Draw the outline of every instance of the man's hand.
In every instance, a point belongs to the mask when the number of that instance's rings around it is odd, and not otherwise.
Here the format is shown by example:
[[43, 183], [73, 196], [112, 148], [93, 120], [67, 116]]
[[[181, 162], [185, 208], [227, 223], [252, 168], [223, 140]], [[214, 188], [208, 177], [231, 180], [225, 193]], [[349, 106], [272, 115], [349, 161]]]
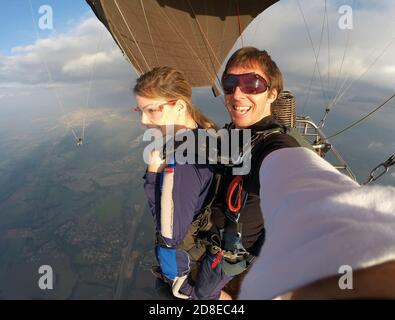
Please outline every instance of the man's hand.
[[221, 290], [219, 298], [219, 300], [232, 300], [232, 297], [227, 293], [225, 291]]

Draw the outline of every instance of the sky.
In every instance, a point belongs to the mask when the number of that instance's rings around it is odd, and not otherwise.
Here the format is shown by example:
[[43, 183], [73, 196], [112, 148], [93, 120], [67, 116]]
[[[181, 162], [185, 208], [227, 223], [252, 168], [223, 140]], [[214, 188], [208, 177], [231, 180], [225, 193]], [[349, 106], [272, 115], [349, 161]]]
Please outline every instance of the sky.
[[[3, 31], [0, 35], [0, 54], [10, 54], [13, 47], [28, 45], [36, 40], [36, 36], [32, 20], [30, 4], [28, 0], [18, 0], [14, 1], [8, 0], [0, 0], [4, 9], [0, 14], [0, 27]], [[54, 18], [54, 32], [64, 32], [72, 28], [86, 17], [92, 16], [89, 6], [83, 1], [47, 0], [49, 1], [35, 0], [30, 0], [35, 14], [35, 20], [39, 17], [38, 9], [44, 5], [48, 5], [53, 8]], [[40, 36], [48, 36], [51, 32], [42, 32]]]
[[[136, 76], [109, 34], [96, 18], [84, 0], [32, 0], [33, 18], [29, 0], [0, 0], [2, 5], [0, 16], [0, 131], [17, 135], [20, 130], [57, 119], [73, 113], [94, 108], [111, 108], [123, 112], [128, 110], [134, 101], [131, 92]], [[349, 88], [328, 116], [324, 132], [331, 134], [364, 115], [393, 94], [395, 90], [395, 4], [392, 0], [375, 1], [361, 0], [327, 1], [328, 22], [324, 27], [321, 49], [319, 45], [324, 11], [324, 0], [313, 1], [299, 0], [316, 52], [320, 52], [318, 61], [322, 82], [316, 72], [311, 83], [315, 62], [315, 58], [301, 13], [295, 0], [281, 0], [263, 13], [248, 27], [243, 37], [244, 43], [268, 50], [283, 72], [286, 87], [296, 95], [299, 111], [311, 115], [316, 121], [320, 120], [325, 107], [335, 95], [337, 87], [344, 83], [344, 88]], [[392, 123], [395, 118], [395, 99], [372, 118], [343, 136], [333, 141], [340, 150], [348, 154], [344, 157], [362, 170], [372, 168], [395, 152], [395, 130]], [[42, 15], [38, 11], [42, 5], [49, 5], [53, 11], [53, 30], [35, 30], [32, 19], [37, 23]], [[353, 8], [353, 29], [341, 30], [337, 24], [341, 15], [338, 10], [345, 3]], [[195, 100], [221, 107], [221, 100], [212, 97], [209, 90], [195, 90]], [[395, 181], [395, 175], [392, 171], [388, 181]], [[241, 44], [238, 40], [235, 49]]]

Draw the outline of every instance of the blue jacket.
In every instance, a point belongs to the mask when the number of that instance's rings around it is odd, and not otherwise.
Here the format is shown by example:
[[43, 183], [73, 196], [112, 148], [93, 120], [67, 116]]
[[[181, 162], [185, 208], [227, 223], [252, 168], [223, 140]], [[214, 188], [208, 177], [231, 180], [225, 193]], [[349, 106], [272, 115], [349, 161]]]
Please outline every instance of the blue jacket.
[[171, 217], [172, 226], [170, 226], [171, 232], [162, 237], [169, 246], [175, 246], [181, 242], [185, 236], [193, 219], [200, 211], [208, 192], [213, 177], [213, 173], [212, 169], [209, 165], [175, 164], [173, 174], [173, 179], [171, 197], [170, 201], [174, 204], [172, 208], [161, 208], [162, 197], [161, 180], [162, 173], [146, 172], [144, 177], [145, 181], [144, 186], [145, 192], [147, 196], [150, 210], [156, 223], [156, 229], [160, 234], [164, 227], [161, 223], [162, 215], [166, 214]]
[[[156, 225], [156, 229], [162, 241], [166, 246], [157, 244], [155, 250], [157, 258], [160, 264], [161, 270], [165, 280], [172, 284], [178, 278], [189, 275], [190, 271], [190, 263], [188, 253], [183, 250], [176, 247], [184, 238], [195, 216], [199, 214], [210, 187], [213, 176], [213, 171], [210, 165], [186, 164], [175, 164], [172, 169], [167, 172], [162, 173], [146, 172], [144, 177], [145, 181], [144, 186], [145, 192], [148, 198], [149, 207], [154, 219]], [[181, 290], [191, 298], [194, 298], [194, 289], [190, 278], [183, 283]]]

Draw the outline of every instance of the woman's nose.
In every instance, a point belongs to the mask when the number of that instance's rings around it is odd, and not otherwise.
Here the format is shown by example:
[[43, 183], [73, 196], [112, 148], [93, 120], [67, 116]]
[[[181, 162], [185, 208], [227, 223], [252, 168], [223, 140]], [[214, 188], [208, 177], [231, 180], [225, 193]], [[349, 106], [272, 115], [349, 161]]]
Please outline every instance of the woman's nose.
[[149, 124], [149, 122], [148, 117], [144, 114], [146, 113], [142, 112], [141, 117], [141, 124], [145, 125]]

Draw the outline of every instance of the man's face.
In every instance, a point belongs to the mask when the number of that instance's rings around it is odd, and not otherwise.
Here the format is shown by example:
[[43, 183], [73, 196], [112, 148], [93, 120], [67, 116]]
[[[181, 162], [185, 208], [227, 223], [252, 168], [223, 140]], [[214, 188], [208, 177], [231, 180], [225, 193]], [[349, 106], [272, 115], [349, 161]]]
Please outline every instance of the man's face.
[[[271, 115], [271, 103], [277, 98], [277, 93], [275, 89], [271, 91], [269, 89], [262, 93], [254, 94], [247, 94], [242, 92], [238, 86], [232, 94], [225, 94], [226, 107], [236, 128], [244, 128], [253, 125], [265, 117]], [[254, 73], [259, 75], [265, 79], [269, 84], [269, 80], [260, 67], [251, 67], [247, 68], [235, 66], [228, 69], [228, 74], [241, 74]]]

